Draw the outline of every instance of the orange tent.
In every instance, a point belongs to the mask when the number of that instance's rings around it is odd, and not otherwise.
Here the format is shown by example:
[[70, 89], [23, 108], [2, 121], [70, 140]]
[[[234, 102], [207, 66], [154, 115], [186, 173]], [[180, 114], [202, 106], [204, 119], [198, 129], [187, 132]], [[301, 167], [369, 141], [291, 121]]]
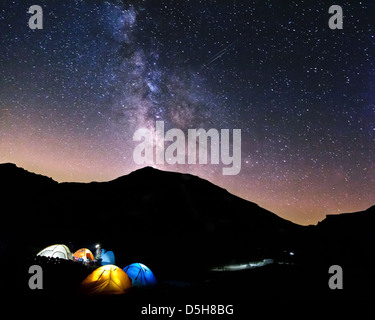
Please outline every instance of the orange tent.
[[84, 248], [77, 250], [73, 255], [75, 259], [83, 258], [84, 260], [88, 260], [93, 261], [94, 259], [94, 257], [92, 253], [89, 249], [85, 248]]
[[120, 268], [114, 265], [106, 265], [96, 269], [89, 275], [85, 279], [81, 284], [80, 289], [82, 293], [89, 294], [99, 295], [106, 294], [122, 294], [126, 292], [126, 290], [130, 289], [132, 285], [132, 282], [125, 272]]

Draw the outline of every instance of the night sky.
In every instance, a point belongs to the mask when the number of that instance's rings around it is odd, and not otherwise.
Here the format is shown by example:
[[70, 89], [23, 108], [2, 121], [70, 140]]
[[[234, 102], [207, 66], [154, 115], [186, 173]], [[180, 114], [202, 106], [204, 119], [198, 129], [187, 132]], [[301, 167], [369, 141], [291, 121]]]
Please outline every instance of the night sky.
[[[0, 163], [11, 162], [30, 171], [49, 176], [58, 181], [107, 181], [143, 167], [134, 163], [133, 150], [138, 143], [131, 140], [135, 131], [142, 126], [154, 131], [156, 119], [164, 121], [166, 128], [178, 128], [186, 132], [191, 128], [242, 129], [242, 168], [238, 175], [222, 176], [222, 165], [154, 165], [163, 170], [185, 172], [200, 176], [291, 221], [302, 224], [315, 224], [328, 214], [363, 210], [375, 204], [375, 1], [187, 1], [89, 1], [57, 0], [14, 1], [2, 0], [0, 4]], [[36, 4], [44, 8], [43, 30], [30, 30], [28, 8]], [[328, 8], [334, 4], [341, 5], [344, 13], [342, 30], [330, 30]]]

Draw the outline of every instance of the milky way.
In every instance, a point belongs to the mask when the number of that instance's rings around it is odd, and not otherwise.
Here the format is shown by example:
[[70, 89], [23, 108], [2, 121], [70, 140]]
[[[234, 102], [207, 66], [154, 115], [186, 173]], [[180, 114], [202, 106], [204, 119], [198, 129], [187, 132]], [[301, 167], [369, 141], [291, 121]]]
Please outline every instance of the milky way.
[[[112, 1], [38, 1], [2, 1], [0, 5], [1, 50], [0, 65], [0, 162], [13, 162], [31, 171], [50, 176], [58, 181], [106, 181], [140, 168], [133, 160], [133, 151], [136, 145], [132, 138], [137, 129], [143, 127], [155, 130], [155, 121], [164, 121], [166, 128], [179, 128], [185, 132], [190, 128], [242, 129], [242, 170], [237, 176], [222, 176], [222, 165], [154, 165], [160, 169], [191, 173], [206, 179], [287, 219], [302, 224], [317, 223], [325, 214], [361, 210], [375, 204], [375, 57], [374, 4], [370, 1], [341, 1], [344, 17], [342, 30], [331, 30], [328, 26], [330, 4], [325, 1]], [[39, 4], [44, 12], [43, 30], [31, 30], [28, 26], [28, 7]]]

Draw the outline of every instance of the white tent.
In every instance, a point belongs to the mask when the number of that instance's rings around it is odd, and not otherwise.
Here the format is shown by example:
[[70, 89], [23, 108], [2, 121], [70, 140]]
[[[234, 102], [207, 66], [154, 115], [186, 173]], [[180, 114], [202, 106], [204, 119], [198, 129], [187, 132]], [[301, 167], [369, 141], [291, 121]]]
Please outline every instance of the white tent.
[[65, 259], [69, 260], [73, 260], [73, 256], [71, 252], [67, 246], [62, 244], [56, 244], [47, 247], [40, 251], [37, 255], [40, 256], [52, 257]]

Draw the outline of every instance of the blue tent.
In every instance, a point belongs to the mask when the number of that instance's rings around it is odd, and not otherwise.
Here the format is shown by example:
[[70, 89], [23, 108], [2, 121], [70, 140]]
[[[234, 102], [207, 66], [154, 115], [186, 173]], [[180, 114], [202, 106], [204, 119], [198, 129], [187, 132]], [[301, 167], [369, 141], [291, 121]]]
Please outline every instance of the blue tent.
[[132, 281], [132, 285], [138, 287], [155, 285], [157, 281], [154, 275], [150, 269], [146, 266], [140, 263], [134, 263], [122, 269], [127, 273], [127, 274]]
[[103, 248], [101, 256], [102, 262], [101, 260], [101, 265], [115, 264], [115, 257], [113, 251], [105, 251]]

